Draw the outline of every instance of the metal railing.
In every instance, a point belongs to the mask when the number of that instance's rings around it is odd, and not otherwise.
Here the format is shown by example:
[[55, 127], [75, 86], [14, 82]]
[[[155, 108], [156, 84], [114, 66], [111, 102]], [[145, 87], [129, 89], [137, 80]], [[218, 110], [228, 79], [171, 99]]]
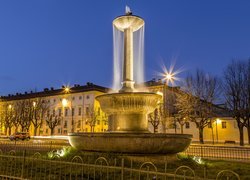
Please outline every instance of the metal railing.
[[55, 179], [96, 179], [115, 180], [119, 179], [123, 180], [128, 179], [149, 180], [156, 179], [166, 180], [177, 179], [198, 179], [234, 179], [239, 180], [240, 176], [235, 172], [228, 170], [223, 170], [216, 173], [209, 173], [205, 168], [203, 173], [197, 172], [189, 166], [180, 166], [174, 169], [169, 168], [167, 160], [164, 163], [164, 168], [148, 161], [144, 162], [137, 162], [129, 161], [124, 157], [112, 160], [104, 157], [99, 157], [93, 161], [89, 161], [89, 158], [79, 156], [75, 156], [68, 161], [62, 161], [57, 155], [51, 159], [42, 158], [44, 157], [38, 152], [31, 156], [27, 156], [24, 151], [22, 156], [15, 155], [15, 150], [5, 154], [0, 150], [0, 178], [4, 179], [46, 179], [50, 180]]
[[222, 146], [204, 145], [190, 145], [186, 151], [183, 153], [187, 155], [202, 157], [203, 158], [225, 159], [238, 160], [244, 160], [249, 161], [250, 159], [250, 148], [248, 147], [238, 147]]

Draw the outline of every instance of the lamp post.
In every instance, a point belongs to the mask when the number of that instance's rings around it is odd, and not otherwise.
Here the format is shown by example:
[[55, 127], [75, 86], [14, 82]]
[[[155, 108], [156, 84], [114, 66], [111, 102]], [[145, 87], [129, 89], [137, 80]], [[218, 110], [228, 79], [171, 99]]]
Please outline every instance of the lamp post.
[[[174, 79], [174, 74], [170, 72], [166, 72], [165, 76], [167, 88], [169, 87], [169, 83], [173, 83]], [[177, 132], [177, 128], [176, 119], [175, 115], [172, 114], [172, 112], [170, 112], [170, 105], [168, 105], [168, 112], [169, 110], [168, 114], [170, 115], [170, 114], [174, 116], [174, 123], [175, 135]], [[171, 100], [173, 100], [173, 96], [172, 93], [173, 93], [171, 90]], [[170, 102], [168, 99], [168, 103], [170, 104]]]

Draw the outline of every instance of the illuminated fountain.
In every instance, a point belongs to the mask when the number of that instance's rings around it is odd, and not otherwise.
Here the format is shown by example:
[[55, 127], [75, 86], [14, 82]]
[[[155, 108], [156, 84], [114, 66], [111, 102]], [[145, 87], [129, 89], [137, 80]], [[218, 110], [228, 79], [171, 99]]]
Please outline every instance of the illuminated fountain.
[[118, 93], [111, 93], [98, 96], [97, 99], [100, 103], [102, 109], [108, 116], [108, 131], [104, 133], [70, 133], [69, 138], [70, 144], [77, 149], [88, 151], [113, 152], [139, 154], [174, 154], [184, 150], [190, 145], [192, 135], [180, 134], [165, 134], [161, 133], [157, 134], [150, 133], [148, 130], [148, 124], [147, 115], [155, 110], [162, 97], [158, 94], [147, 92], [138, 92], [134, 86], [134, 47], [133, 49], [134, 41], [133, 34], [144, 26], [144, 20], [137, 16], [132, 15], [131, 11], [127, 11], [126, 15], [117, 17], [113, 22], [114, 27], [123, 33], [123, 51], [124, 55], [123, 57], [122, 86]]

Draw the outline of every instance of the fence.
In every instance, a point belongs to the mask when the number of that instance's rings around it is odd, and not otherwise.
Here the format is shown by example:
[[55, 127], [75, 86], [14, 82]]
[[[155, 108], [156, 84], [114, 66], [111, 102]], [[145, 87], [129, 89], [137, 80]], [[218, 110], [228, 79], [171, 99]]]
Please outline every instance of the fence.
[[185, 165], [172, 169], [171, 168], [165, 158], [163, 166], [158, 166], [150, 161], [142, 162], [134, 162], [123, 157], [121, 158], [110, 159], [103, 157], [99, 157], [91, 161], [91, 159], [86, 156], [75, 156], [65, 162], [56, 155], [51, 159], [43, 158], [43, 155], [38, 152], [31, 156], [27, 157], [24, 151], [22, 156], [16, 156], [15, 151], [11, 151], [5, 154], [0, 150], [0, 174], [2, 174], [0, 178], [4, 179], [44, 179], [48, 180], [61, 179], [69, 180], [78, 179], [94, 179], [115, 180], [122, 179], [120, 180], [131, 179], [145, 180], [154, 179], [160, 180], [183, 179], [187, 180], [190, 179], [222, 179], [234, 179], [239, 180], [240, 176], [235, 172], [227, 170], [220, 171], [215, 174], [213, 173], [209, 173], [205, 167], [202, 172], [195, 172], [195, 170], [190, 167]]
[[33, 141], [0, 141], [0, 149], [5, 152], [11, 151], [12, 150], [16, 150], [14, 151], [19, 152], [24, 150], [28, 150], [27, 153], [31, 153], [32, 154], [39, 151], [40, 152], [46, 152], [50, 151], [54, 149], [61, 149], [63, 145], [64, 146], [69, 146], [69, 143], [68, 143], [64, 141], [43, 141], [35, 140]]
[[217, 146], [199, 145], [190, 145], [188, 149], [184, 152], [186, 155], [197, 156], [205, 158], [225, 159], [238, 160], [250, 160], [250, 148], [244, 147], [235, 147], [221, 146]]

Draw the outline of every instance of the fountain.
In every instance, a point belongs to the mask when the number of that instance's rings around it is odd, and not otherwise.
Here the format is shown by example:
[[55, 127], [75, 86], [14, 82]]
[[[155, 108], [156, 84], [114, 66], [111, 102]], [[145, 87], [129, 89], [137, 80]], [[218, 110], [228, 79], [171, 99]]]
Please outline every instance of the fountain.
[[117, 17], [113, 22], [115, 28], [124, 33], [124, 50], [123, 48], [124, 55], [123, 66], [122, 87], [118, 93], [111, 93], [98, 96], [97, 99], [100, 103], [102, 110], [108, 115], [108, 131], [103, 133], [69, 133], [69, 141], [71, 145], [77, 149], [87, 151], [114, 152], [136, 154], [175, 154], [185, 150], [191, 142], [192, 135], [182, 134], [162, 134], [164, 133], [153, 134], [148, 131], [148, 124], [147, 115], [152, 112], [153, 112], [162, 97], [158, 94], [147, 92], [138, 92], [134, 86], [134, 61], [133, 36], [134, 32], [138, 30], [144, 26], [144, 20], [137, 16], [132, 15], [131, 11], [127, 11], [125, 15]]

